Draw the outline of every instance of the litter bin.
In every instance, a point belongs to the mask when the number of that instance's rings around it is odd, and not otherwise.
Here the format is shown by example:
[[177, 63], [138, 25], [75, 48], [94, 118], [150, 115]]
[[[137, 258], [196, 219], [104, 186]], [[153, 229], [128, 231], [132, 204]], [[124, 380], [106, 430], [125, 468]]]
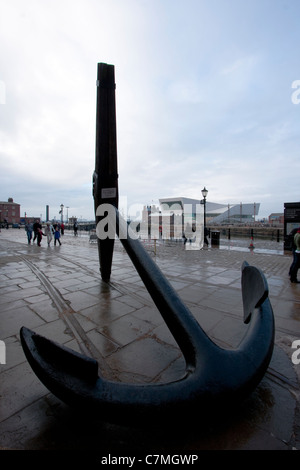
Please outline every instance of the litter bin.
[[220, 231], [211, 231], [211, 245], [218, 246], [220, 245]]

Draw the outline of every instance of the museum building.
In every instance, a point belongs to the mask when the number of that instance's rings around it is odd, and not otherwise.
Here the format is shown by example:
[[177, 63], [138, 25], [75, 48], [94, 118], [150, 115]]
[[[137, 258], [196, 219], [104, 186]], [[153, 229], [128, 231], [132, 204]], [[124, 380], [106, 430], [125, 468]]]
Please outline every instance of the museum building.
[[[254, 222], [259, 213], [260, 203], [221, 204], [207, 201], [205, 202], [206, 221], [207, 225], [234, 224], [250, 224]], [[196, 220], [197, 214], [203, 214], [204, 210], [204, 206], [203, 201], [182, 197], [176, 197], [172, 198], [163, 198], [159, 199], [160, 208], [154, 205], [150, 206], [144, 206], [143, 215], [143, 222], [148, 224], [149, 219], [155, 219], [160, 216], [162, 219], [167, 217], [180, 216], [193, 222]]]

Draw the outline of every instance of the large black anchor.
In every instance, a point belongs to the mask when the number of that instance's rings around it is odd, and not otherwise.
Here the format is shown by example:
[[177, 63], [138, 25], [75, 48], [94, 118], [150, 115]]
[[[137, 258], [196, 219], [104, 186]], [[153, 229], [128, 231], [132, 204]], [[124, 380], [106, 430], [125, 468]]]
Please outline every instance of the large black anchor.
[[[96, 216], [100, 222], [106, 217], [107, 226], [113, 227], [182, 352], [186, 362], [186, 370], [184, 376], [170, 383], [158, 383], [144, 384], [122, 383], [105, 379], [98, 375], [98, 365], [97, 361], [62, 346], [23, 327], [20, 332], [23, 349], [33, 370], [46, 387], [65, 403], [108, 421], [130, 423], [135, 421], [147, 424], [152, 421], [161, 423], [172, 419], [177, 421], [196, 412], [204, 413], [234, 406], [252, 392], [259, 383], [267, 370], [272, 355], [274, 342], [274, 317], [268, 294], [268, 287], [264, 274], [257, 268], [243, 262], [241, 280], [245, 323], [249, 323], [246, 334], [236, 349], [224, 349], [215, 344], [206, 334], [132, 231], [117, 210], [117, 178], [116, 151], [110, 150], [110, 145], [115, 146], [114, 137], [101, 153], [96, 151], [96, 166], [94, 176], [94, 196]], [[101, 89], [101, 75], [113, 77], [113, 66], [98, 63], [98, 97], [109, 103], [108, 95], [113, 96], [113, 106], [108, 106], [101, 118], [114, 123], [114, 88], [110, 81]], [[109, 281], [113, 250], [113, 240], [99, 239], [99, 251], [101, 275], [103, 280]], [[112, 208], [106, 211], [105, 216], [98, 208], [107, 198]], [[106, 165], [103, 169], [100, 164], [102, 158], [106, 159]], [[99, 178], [98, 172], [104, 170]], [[109, 178], [104, 178], [107, 171]], [[108, 164], [110, 157], [114, 160]]]

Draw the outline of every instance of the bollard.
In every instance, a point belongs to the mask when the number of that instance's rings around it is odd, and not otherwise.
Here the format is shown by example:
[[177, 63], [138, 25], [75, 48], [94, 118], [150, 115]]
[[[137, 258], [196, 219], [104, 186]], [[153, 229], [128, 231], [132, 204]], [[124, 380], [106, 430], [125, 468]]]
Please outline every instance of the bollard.
[[220, 232], [218, 231], [211, 231], [211, 245], [214, 246], [218, 246], [219, 248], [220, 242]]

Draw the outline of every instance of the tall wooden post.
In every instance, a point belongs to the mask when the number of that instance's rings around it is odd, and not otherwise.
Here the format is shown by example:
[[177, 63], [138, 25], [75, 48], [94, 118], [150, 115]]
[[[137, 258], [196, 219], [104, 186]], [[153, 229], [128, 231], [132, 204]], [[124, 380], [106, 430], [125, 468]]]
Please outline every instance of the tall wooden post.
[[[101, 204], [110, 204], [117, 208], [118, 206], [118, 181], [117, 158], [116, 116], [115, 97], [115, 81], [114, 66], [103, 63], [99, 63], [97, 77], [97, 99], [96, 122], [96, 138], [95, 161], [95, 169], [93, 177], [93, 190], [96, 225], [105, 218], [107, 214], [97, 215], [97, 210]], [[100, 239], [98, 236], [98, 250], [99, 256], [101, 277], [106, 282], [110, 280], [112, 262], [114, 245], [114, 238], [110, 238]]]

